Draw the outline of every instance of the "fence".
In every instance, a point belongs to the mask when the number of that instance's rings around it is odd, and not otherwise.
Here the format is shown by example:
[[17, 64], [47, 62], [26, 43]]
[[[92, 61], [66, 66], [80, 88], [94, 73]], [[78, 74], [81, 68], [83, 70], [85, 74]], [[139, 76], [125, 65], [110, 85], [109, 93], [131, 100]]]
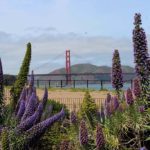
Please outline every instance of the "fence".
[[[79, 110], [83, 101], [83, 98], [51, 98], [54, 100], [63, 104], [65, 104], [70, 111], [73, 110], [74, 104], [75, 106], [77, 111], [78, 110]], [[95, 100], [95, 104], [96, 103], [98, 108], [100, 108], [101, 104], [103, 103], [105, 99], [103, 98], [92, 98]]]
[[[66, 98], [55, 97], [51, 97], [51, 94], [49, 94], [49, 99], [55, 100], [57, 102], [61, 102], [59, 103], [65, 104], [70, 111], [73, 110], [74, 105], [76, 106], [76, 110], [79, 110], [80, 107], [82, 102], [83, 102], [83, 97], [74, 97], [76, 98], [72, 97], [67, 98], [65, 97]], [[5, 89], [4, 91], [5, 95], [6, 104], [10, 103], [10, 90], [6, 88]], [[93, 98], [98, 107], [100, 107], [102, 103], [103, 103], [105, 99], [103, 98]], [[41, 96], [39, 91], [37, 89], [37, 95], [40, 95]], [[43, 94], [43, 91], [42, 92]]]
[[[35, 86], [39, 88], [41, 88], [45, 87], [45, 86], [49, 88], [53, 87], [58, 88], [85, 88], [89, 89], [87, 88], [99, 89], [103, 90], [104, 89], [112, 89], [111, 82], [110, 80], [72, 80], [71, 82], [67, 83], [66, 80], [35, 80]], [[130, 87], [132, 88], [132, 82], [134, 81], [130, 80], [126, 80], [125, 82], [124, 80], [124, 89], [128, 89], [126, 88]]]

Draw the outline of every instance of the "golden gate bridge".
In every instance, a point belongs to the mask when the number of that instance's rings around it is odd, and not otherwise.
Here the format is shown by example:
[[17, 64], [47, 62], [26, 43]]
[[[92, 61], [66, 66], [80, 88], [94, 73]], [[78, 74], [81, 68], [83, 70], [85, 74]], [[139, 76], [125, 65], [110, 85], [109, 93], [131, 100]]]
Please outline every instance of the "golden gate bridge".
[[[91, 73], [93, 72], [87, 73], [72, 73], [71, 70], [71, 52], [68, 48], [65, 52], [65, 73], [55, 73], [35, 74], [36, 86], [38, 87], [46, 85], [49, 87], [53, 87], [55, 84], [55, 87], [59, 87], [63, 88], [64, 87], [71, 87], [75, 88], [77, 85], [87, 85], [84, 87], [89, 88], [90, 83], [92, 85], [96, 84], [100, 86], [100, 90], [104, 88], [104, 84], [111, 84], [111, 73]], [[135, 74], [133, 73], [123, 73], [124, 81], [124, 83], [129, 83], [131, 87], [132, 85], [132, 81], [135, 76]], [[39, 69], [44, 67], [46, 65], [51, 63], [53, 61], [49, 61], [45, 63], [34, 68], [33, 70], [35, 71]], [[62, 54], [58, 54], [54, 59], [55, 61], [58, 57], [62, 56]], [[75, 53], [74, 55], [76, 55]], [[80, 87], [82, 86], [78, 86]]]

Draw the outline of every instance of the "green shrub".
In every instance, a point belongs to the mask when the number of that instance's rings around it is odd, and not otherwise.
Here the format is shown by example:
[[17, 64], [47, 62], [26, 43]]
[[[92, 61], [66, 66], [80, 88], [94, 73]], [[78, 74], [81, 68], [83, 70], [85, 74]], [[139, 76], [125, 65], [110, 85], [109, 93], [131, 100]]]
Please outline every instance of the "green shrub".
[[97, 108], [96, 104], [94, 100], [91, 96], [89, 92], [90, 91], [86, 91], [85, 96], [84, 94], [83, 104], [82, 102], [80, 110], [79, 115], [81, 118], [83, 117], [87, 119], [90, 123], [90, 125], [94, 127], [94, 122], [96, 118], [97, 112]]
[[[60, 144], [63, 136], [63, 133], [61, 133], [62, 125], [62, 121], [58, 121], [60, 122], [56, 122], [53, 126], [51, 126], [40, 140], [38, 143], [39, 143], [36, 148], [38, 150], [52, 150], [59, 149]], [[52, 115], [58, 113], [62, 108], [62, 107], [64, 108], [66, 117], [69, 117], [69, 112], [65, 105], [55, 101], [56, 100], [48, 100], [45, 109], [44, 114], [47, 111], [48, 107], [48, 106], [52, 105], [52, 111], [50, 115]]]

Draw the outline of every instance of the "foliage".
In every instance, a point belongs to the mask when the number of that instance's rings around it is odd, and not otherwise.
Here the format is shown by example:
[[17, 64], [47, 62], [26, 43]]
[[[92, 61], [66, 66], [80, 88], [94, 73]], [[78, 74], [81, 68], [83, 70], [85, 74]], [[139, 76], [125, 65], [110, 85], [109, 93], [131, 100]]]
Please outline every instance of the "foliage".
[[15, 83], [16, 79], [16, 76], [14, 75], [4, 74], [4, 85], [7, 86], [11, 86]]
[[[62, 129], [62, 121], [60, 120], [61, 121], [57, 122], [52, 126], [51, 126], [40, 140], [39, 143], [41, 144], [38, 144], [36, 148], [40, 150], [42, 148], [44, 150], [49, 150], [57, 148], [58, 149], [60, 144], [62, 140], [63, 134], [64, 133], [60, 132]], [[52, 115], [57, 113], [62, 110], [61, 109], [62, 107], [64, 108], [66, 117], [69, 117], [69, 112], [65, 105], [60, 103], [53, 100], [48, 100], [47, 103], [45, 110], [43, 113], [44, 114], [46, 113], [49, 107], [49, 106], [53, 106], [51, 112], [50, 116], [52, 116]]]
[[3, 108], [4, 110], [4, 89], [3, 76], [3, 71], [1, 59], [0, 60], [0, 124], [3, 122], [4, 112]]
[[95, 123], [94, 123], [97, 116], [97, 108], [96, 104], [94, 100], [91, 96], [89, 92], [90, 91], [86, 91], [85, 95], [84, 96], [83, 102], [82, 102], [79, 114], [81, 118], [82, 118], [82, 117], [87, 119], [92, 127], [96, 126], [95, 125]]
[[27, 48], [25, 56], [22, 64], [18, 75], [17, 78], [17, 79], [14, 84], [12, 88], [11, 89], [12, 105], [12, 109], [15, 110], [16, 105], [19, 98], [21, 92], [24, 86], [27, 81], [27, 77], [29, 72], [30, 63], [31, 59], [31, 43], [28, 43], [27, 46]]
[[66, 106], [66, 105], [63, 104], [54, 100], [50, 99], [47, 101], [47, 103], [46, 107], [45, 112], [49, 106], [52, 105], [53, 109], [52, 110], [51, 116], [52, 115], [60, 111], [61, 111], [62, 108], [64, 108], [65, 112], [65, 116], [68, 117], [69, 117], [69, 111]]
[[3, 150], [9, 150], [9, 137], [7, 129], [5, 129], [7, 128], [3, 129], [1, 137], [2, 149]]

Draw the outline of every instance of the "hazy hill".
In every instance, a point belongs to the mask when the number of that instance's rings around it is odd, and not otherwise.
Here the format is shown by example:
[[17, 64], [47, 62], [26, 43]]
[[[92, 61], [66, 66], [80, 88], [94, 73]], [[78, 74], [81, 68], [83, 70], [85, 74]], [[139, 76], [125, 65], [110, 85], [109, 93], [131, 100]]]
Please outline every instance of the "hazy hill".
[[[72, 65], [71, 68], [71, 73], [110, 73], [111, 71], [111, 67], [107, 66], [98, 66], [90, 64], [75, 64], [77, 65]], [[123, 73], [132, 73], [134, 72], [134, 68], [133, 68], [129, 66], [122, 66]], [[62, 68], [55, 70], [49, 73], [56, 74], [64, 74], [65, 72], [65, 68]]]

